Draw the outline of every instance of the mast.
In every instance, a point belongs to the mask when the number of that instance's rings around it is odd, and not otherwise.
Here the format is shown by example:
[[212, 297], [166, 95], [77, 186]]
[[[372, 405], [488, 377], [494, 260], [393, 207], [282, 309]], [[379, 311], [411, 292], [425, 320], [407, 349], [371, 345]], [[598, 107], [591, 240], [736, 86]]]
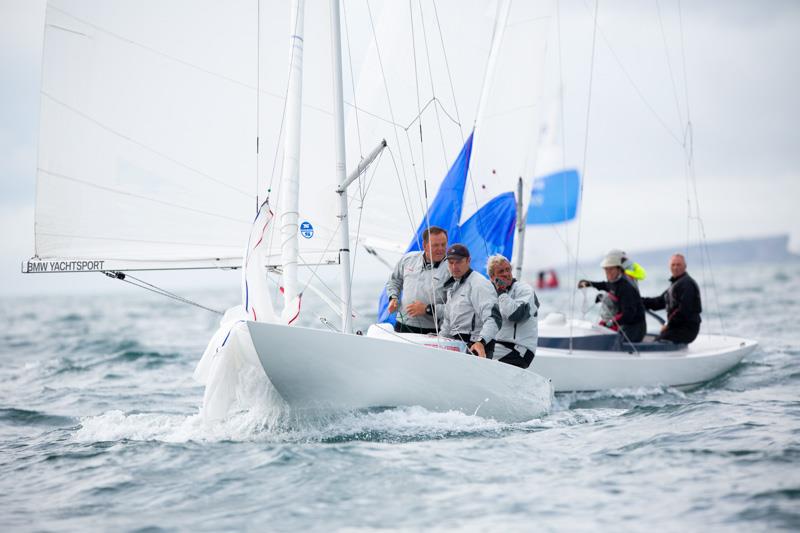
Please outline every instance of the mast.
[[281, 256], [283, 267], [284, 301], [288, 306], [298, 295], [298, 252], [299, 170], [301, 118], [303, 44], [303, 22], [304, 0], [292, 0], [290, 27], [290, 68], [286, 107], [286, 132], [284, 144], [284, 160], [281, 180], [282, 186], [280, 208]]
[[517, 218], [516, 227], [517, 235], [515, 245], [515, 250], [514, 267], [516, 279], [521, 279], [522, 275], [522, 269], [524, 254], [524, 244], [526, 224], [526, 218], [523, 212], [523, 201], [524, 183], [522, 177], [518, 178], [517, 193]]
[[344, 114], [342, 72], [340, 19], [339, 0], [330, 0], [332, 67], [333, 81], [334, 129], [336, 160], [335, 173], [339, 198], [339, 217], [340, 247], [339, 251], [340, 269], [340, 287], [342, 306], [342, 333], [349, 333], [352, 328], [351, 277], [350, 266], [348, 207], [348, 198], [346, 192], [347, 181], [345, 155]]

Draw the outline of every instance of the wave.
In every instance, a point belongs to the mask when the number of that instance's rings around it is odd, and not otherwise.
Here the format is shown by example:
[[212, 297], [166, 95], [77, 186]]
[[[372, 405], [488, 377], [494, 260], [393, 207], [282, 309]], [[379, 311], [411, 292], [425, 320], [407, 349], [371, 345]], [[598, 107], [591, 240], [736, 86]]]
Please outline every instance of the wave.
[[19, 409], [15, 408], [4, 408], [0, 410], [0, 421], [9, 425], [32, 426], [63, 427], [75, 425], [76, 419], [66, 416], [54, 415], [32, 410]]

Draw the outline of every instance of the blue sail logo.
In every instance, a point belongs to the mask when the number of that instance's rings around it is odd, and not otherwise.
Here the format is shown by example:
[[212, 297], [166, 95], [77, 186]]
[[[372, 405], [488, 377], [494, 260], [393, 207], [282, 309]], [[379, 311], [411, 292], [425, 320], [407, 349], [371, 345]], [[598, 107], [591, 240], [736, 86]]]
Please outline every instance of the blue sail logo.
[[300, 233], [304, 238], [308, 239], [312, 238], [314, 234], [314, 230], [312, 224], [307, 221], [303, 221], [300, 225]]

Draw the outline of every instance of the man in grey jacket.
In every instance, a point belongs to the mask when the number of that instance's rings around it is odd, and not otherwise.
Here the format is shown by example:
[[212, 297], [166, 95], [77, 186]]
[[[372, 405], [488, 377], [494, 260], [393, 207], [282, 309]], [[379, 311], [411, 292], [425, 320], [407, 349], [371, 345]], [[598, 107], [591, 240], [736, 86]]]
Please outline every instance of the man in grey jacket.
[[487, 265], [487, 272], [497, 292], [499, 310], [502, 317], [502, 325], [496, 336], [495, 357], [501, 357], [498, 361], [527, 369], [533, 360], [538, 340], [538, 299], [533, 289], [529, 284], [517, 280], [512, 277], [512, 265], [503, 255], [495, 255], [489, 258]]
[[[437, 226], [431, 226], [422, 233], [422, 251], [409, 252], [401, 258], [386, 285], [386, 291], [389, 299], [388, 311], [391, 315], [399, 310], [394, 331], [426, 334], [437, 332], [436, 324], [442, 309], [436, 310], [444, 301], [443, 285], [448, 276], [448, 271], [444, 259], [447, 246], [447, 231]], [[408, 302], [401, 308], [400, 302], [401, 294], [403, 302]]]
[[495, 290], [490, 282], [485, 277], [471, 269], [469, 251], [464, 245], [454, 244], [448, 248], [446, 257], [451, 276], [445, 283], [446, 303], [443, 323], [441, 329], [442, 335], [459, 339], [465, 342], [472, 353], [479, 356], [492, 358], [495, 337], [502, 323]]

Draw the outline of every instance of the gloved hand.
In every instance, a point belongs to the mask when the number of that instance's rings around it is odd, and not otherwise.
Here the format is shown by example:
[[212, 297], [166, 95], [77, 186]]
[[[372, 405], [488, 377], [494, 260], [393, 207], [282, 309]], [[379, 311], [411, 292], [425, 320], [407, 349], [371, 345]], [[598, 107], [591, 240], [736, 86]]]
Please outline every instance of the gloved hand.
[[601, 292], [597, 294], [595, 299], [595, 303], [599, 303], [603, 301], [605, 295], [603, 295], [605, 294]]
[[496, 292], [499, 294], [506, 292], [508, 288], [508, 285], [506, 281], [500, 278], [495, 278], [493, 282], [494, 285], [496, 289]]
[[583, 279], [578, 282], [578, 288], [583, 288], [590, 287], [592, 283], [587, 280]]

